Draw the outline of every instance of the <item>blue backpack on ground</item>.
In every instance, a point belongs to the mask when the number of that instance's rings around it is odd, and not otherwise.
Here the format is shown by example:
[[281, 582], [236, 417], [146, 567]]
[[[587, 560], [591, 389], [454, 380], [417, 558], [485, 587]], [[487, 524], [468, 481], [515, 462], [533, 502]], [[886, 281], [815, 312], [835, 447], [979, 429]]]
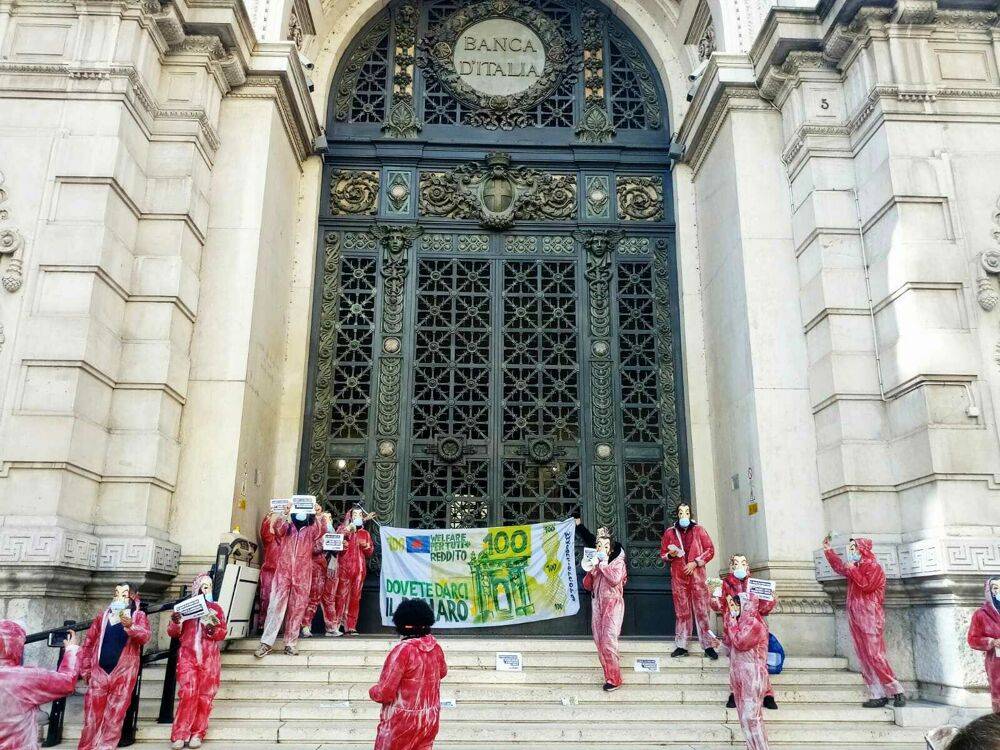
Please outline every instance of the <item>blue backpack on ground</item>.
[[769, 633], [767, 662], [768, 674], [775, 675], [782, 673], [785, 657], [785, 652], [782, 646], [778, 640], [773, 634]]

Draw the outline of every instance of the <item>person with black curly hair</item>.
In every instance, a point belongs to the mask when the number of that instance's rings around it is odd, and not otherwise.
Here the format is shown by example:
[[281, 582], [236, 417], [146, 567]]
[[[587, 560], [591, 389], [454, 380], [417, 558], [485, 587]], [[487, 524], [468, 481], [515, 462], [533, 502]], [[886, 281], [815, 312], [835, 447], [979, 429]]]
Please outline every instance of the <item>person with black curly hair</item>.
[[370, 689], [369, 697], [382, 706], [374, 750], [431, 750], [438, 732], [440, 717], [440, 683], [448, 672], [443, 650], [430, 632], [435, 620], [433, 611], [426, 601], [419, 599], [410, 599], [402, 601], [393, 615], [393, 623], [402, 640], [389, 653], [384, 663], [379, 682]]
[[1000, 750], [1000, 714], [992, 713], [981, 717], [968, 724], [955, 735], [947, 746], [947, 750]]

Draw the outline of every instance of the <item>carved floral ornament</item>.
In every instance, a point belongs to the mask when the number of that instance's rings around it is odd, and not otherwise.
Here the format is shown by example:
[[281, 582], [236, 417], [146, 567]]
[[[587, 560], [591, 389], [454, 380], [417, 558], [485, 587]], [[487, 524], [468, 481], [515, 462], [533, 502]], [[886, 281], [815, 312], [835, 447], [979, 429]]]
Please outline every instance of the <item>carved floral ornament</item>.
[[378, 211], [379, 177], [378, 171], [360, 170], [332, 170], [330, 178], [330, 211], [332, 215], [375, 215]]
[[482, 226], [497, 230], [507, 229], [517, 220], [566, 220], [575, 218], [577, 211], [577, 185], [575, 175], [555, 175], [521, 166], [512, 166], [509, 154], [499, 152], [488, 154], [483, 163], [474, 162], [465, 164], [450, 172], [421, 172], [419, 188], [419, 210], [422, 215], [459, 219], [478, 219]]
[[[995, 309], [1000, 298], [994, 283], [990, 277], [1000, 276], [1000, 250], [995, 247], [982, 252], [979, 259], [980, 263], [980, 269], [977, 278], [977, 301], [983, 310], [989, 312]], [[1000, 198], [998, 198], [992, 214], [993, 226], [991, 232], [992, 240], [1000, 248]], [[1000, 341], [995, 345], [994, 358], [996, 362], [1000, 366]]]
[[[490, 129], [512, 129], [530, 124], [527, 111], [554, 92], [567, 77], [576, 78], [579, 55], [578, 44], [563, 35], [558, 24], [540, 11], [510, 0], [486, 0], [460, 9], [442, 22], [438, 28], [421, 39], [418, 45], [418, 63], [428, 77], [438, 80], [457, 100], [473, 110], [469, 123]], [[544, 50], [535, 50], [531, 41], [531, 52], [541, 56], [541, 71], [534, 62], [503, 73], [525, 78], [524, 88], [513, 88], [511, 93], [489, 93], [470, 84], [472, 68], [458, 69], [455, 55], [461, 55], [469, 41], [463, 37], [470, 29], [495, 19], [504, 19], [526, 28], [526, 36], [534, 36], [541, 44]], [[503, 65], [489, 58], [476, 63], [476, 74], [484, 64], [499, 76]], [[496, 49], [484, 48], [485, 53], [497, 53]], [[517, 52], [528, 46], [527, 41]]]
[[[22, 268], [22, 255], [25, 244], [24, 238], [16, 228], [0, 225], [0, 258], [5, 257], [9, 258], [6, 269], [0, 278], [0, 282], [7, 291], [13, 293], [20, 289], [23, 281]], [[0, 171], [0, 222], [7, 222], [10, 218], [10, 211], [3, 205], [7, 202], [8, 194], [4, 187], [5, 177]]]

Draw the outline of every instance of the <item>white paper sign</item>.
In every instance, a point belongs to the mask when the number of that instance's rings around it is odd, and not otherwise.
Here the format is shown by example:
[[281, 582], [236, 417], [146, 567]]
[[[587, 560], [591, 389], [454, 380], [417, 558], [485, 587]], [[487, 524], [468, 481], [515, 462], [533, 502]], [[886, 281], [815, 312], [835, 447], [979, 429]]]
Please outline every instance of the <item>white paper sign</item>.
[[326, 533], [323, 538], [323, 551], [343, 551], [344, 545], [344, 535], [336, 533]]
[[587, 572], [591, 571], [596, 565], [596, 560], [597, 550], [594, 548], [584, 548], [581, 564], [582, 569]]
[[775, 581], [769, 580], [750, 578], [747, 583], [748, 587], [748, 592], [755, 594], [760, 600], [769, 602], [774, 601]]
[[183, 621], [200, 618], [210, 614], [210, 610], [207, 605], [205, 598], [202, 593], [196, 596], [189, 598], [178, 603], [174, 607], [174, 611], [180, 614]]
[[684, 551], [677, 546], [673, 544], [669, 544], [667, 548], [669, 553], [673, 553], [676, 558], [680, 558], [685, 557]]
[[638, 673], [656, 673], [660, 672], [660, 662], [659, 658], [636, 658], [634, 664], [634, 671]]
[[496, 671], [513, 672], [522, 672], [522, 655], [518, 652], [496, 652]]
[[1000, 646], [999, 646], [994, 649], [996, 658], [997, 657], [1000, 658]]
[[316, 500], [315, 496], [305, 495], [293, 495], [291, 499], [293, 512], [300, 512], [310, 514], [314, 514]]
[[270, 501], [270, 512], [282, 515], [289, 501], [287, 498], [277, 498]]
[[457, 702], [455, 698], [440, 698], [440, 708], [456, 708]]

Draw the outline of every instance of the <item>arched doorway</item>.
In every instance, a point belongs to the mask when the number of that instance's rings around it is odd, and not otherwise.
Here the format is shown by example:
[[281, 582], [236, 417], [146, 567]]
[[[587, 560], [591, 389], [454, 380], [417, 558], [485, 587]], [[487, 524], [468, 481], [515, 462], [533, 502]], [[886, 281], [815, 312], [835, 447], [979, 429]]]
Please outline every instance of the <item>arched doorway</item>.
[[[557, 0], [488, 0], [470, 5], [458, 0], [405, 0], [386, 7], [354, 38], [334, 78], [327, 123], [309, 383], [300, 485], [336, 512], [360, 499], [394, 525], [437, 528], [527, 523], [562, 518], [580, 509], [589, 526], [610, 525], [629, 550], [630, 578], [625, 633], [663, 633], [670, 623], [665, 575], [657, 555], [659, 537], [670, 509], [687, 490], [676, 285], [675, 238], [667, 145], [668, 115], [662, 89], [642, 45], [599, 4]], [[587, 632], [586, 617], [540, 624], [551, 632]]]

